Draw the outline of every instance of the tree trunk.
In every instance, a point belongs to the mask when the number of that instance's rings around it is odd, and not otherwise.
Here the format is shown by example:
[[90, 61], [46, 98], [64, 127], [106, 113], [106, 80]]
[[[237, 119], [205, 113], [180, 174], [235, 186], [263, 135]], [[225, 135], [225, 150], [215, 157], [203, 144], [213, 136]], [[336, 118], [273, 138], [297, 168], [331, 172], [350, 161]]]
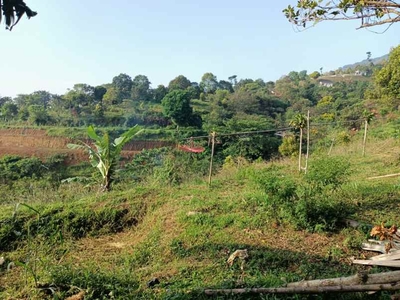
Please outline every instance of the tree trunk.
[[300, 128], [300, 136], [299, 140], [300, 138], [299, 145], [299, 165], [298, 167], [300, 172], [301, 170], [301, 166], [302, 150], [302, 144], [303, 132], [303, 128]]
[[214, 295], [223, 294], [227, 295], [234, 294], [306, 294], [329, 293], [344, 293], [357, 292], [380, 291], [389, 291], [400, 290], [400, 283], [394, 284], [372, 284], [370, 285], [334, 286], [302, 287], [273, 288], [254, 288], [244, 289], [246, 288], [238, 289], [219, 289], [215, 290], [207, 289], [204, 291], [206, 295]]
[[376, 284], [380, 284], [396, 282], [400, 281], [400, 271], [392, 271], [394, 272], [389, 272], [373, 274], [362, 274], [362, 273], [348, 277], [333, 278], [316, 280], [305, 281], [295, 282], [287, 284], [287, 287], [310, 287], [327, 286], [350, 285], [358, 285], [363, 283], [367, 285]]
[[111, 177], [111, 173], [107, 173], [103, 181], [102, 190], [103, 192], [107, 192], [110, 191], [112, 179]]

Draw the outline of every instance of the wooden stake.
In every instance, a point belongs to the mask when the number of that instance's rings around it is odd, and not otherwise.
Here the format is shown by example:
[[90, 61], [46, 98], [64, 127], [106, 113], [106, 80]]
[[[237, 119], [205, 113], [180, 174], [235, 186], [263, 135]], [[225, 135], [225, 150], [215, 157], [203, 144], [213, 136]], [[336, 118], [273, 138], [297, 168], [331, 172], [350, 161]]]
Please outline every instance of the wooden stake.
[[305, 174], [307, 173], [308, 167], [309, 150], [310, 138], [310, 112], [308, 109], [307, 116], [307, 145], [306, 154], [305, 169]]
[[364, 134], [363, 143], [363, 150], [362, 155], [364, 158], [365, 154], [366, 142], [367, 136], [368, 122], [366, 119], [365, 122]]
[[209, 178], [208, 183], [210, 187], [211, 185], [212, 172], [213, 164], [213, 160], [215, 144], [215, 138], [216, 134], [217, 133], [213, 132], [211, 134], [211, 154], [210, 163], [209, 174]]
[[299, 172], [301, 171], [301, 167], [302, 151], [302, 143], [303, 133], [303, 129], [304, 128], [300, 127], [300, 135], [299, 150], [299, 160], [298, 164]]
[[330, 156], [334, 145], [335, 139], [333, 138], [331, 142], [331, 144], [330, 148], [328, 152], [328, 156]]

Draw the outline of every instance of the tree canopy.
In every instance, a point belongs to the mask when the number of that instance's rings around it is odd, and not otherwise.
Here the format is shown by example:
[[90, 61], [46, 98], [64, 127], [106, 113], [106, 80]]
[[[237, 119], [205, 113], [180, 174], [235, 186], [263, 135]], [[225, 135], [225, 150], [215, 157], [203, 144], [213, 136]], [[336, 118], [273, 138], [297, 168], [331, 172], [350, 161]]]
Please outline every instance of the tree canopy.
[[310, 22], [315, 23], [326, 20], [360, 20], [361, 24], [358, 28], [365, 28], [380, 25], [390, 25], [400, 21], [400, 5], [399, 1], [385, 0], [338, 0], [334, 1], [324, 0], [298, 0], [296, 6], [289, 6], [282, 11], [290, 22], [300, 27], [306, 27]]
[[27, 6], [23, 0], [0, 0], [0, 23], [4, 15], [5, 20], [6, 28], [11, 31], [16, 24], [20, 21], [24, 14], [29, 18], [36, 16], [37, 12], [33, 11]]

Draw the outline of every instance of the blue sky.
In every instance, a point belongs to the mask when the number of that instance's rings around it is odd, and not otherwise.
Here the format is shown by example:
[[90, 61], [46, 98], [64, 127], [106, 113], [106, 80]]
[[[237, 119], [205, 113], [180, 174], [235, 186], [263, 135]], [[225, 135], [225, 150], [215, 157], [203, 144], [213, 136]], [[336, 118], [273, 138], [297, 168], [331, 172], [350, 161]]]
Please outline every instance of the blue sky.
[[211, 72], [221, 80], [233, 75], [244, 78], [275, 80], [293, 70], [297, 71], [306, 70], [310, 73], [323, 67], [325, 71], [365, 59], [367, 50], [375, 57], [389, 53], [390, 48], [400, 43], [397, 23], [384, 34], [377, 34], [364, 30], [355, 30], [359, 22], [324, 22], [303, 32], [297, 32], [285, 18], [281, 10], [289, 4], [296, 4], [294, 0], [267, 1], [263, 0], [234, 0], [202, 1], [180, 0], [165, 1], [157, 0], [142, 1], [132, 0], [107, 1], [103, 0], [70, 0], [66, 1], [26, 0], [27, 4], [39, 14], [29, 21], [24, 17], [12, 32], [4, 30], [4, 23], [0, 26], [1, 56], [2, 60], [0, 72], [0, 95], [8, 96], [42, 90], [63, 94], [76, 83], [95, 85], [111, 82], [113, 77], [121, 73], [129, 74], [132, 78], [139, 74], [147, 75], [155, 88], [158, 84], [167, 85], [170, 80], [181, 74], [193, 81], [199, 81], [204, 73]]

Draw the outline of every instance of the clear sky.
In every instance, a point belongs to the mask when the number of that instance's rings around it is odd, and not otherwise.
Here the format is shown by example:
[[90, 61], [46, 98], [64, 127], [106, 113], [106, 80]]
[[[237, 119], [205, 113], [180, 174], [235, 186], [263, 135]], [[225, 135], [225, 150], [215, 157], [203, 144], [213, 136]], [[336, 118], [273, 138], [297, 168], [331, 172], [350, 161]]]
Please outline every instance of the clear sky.
[[388, 53], [391, 47], [400, 45], [400, 23], [393, 26], [385, 34], [377, 34], [364, 30], [355, 30], [359, 22], [324, 22], [303, 32], [297, 32], [283, 15], [282, 9], [297, 1], [291, 0], [217, 0], [194, 1], [190, 0], [152, 0], [148, 1], [130, 0], [109, 1], [101, 0], [70, 0], [66, 1], [34, 0], [25, 0], [28, 6], [39, 14], [28, 21], [25, 16], [12, 32], [6, 31], [2, 23], [0, 28], [1, 54], [0, 75], [0, 95], [9, 96], [41, 90], [62, 94], [76, 83], [95, 85], [111, 82], [113, 77], [123, 72], [133, 77], [139, 74], [147, 75], [154, 88], [159, 84], [167, 85], [169, 81], [181, 74], [198, 83], [204, 73], [211, 72], [221, 80], [233, 75], [244, 78], [275, 80], [293, 70], [297, 71], [306, 70], [310, 73], [323, 67], [325, 71], [365, 59], [367, 50], [375, 57]]

